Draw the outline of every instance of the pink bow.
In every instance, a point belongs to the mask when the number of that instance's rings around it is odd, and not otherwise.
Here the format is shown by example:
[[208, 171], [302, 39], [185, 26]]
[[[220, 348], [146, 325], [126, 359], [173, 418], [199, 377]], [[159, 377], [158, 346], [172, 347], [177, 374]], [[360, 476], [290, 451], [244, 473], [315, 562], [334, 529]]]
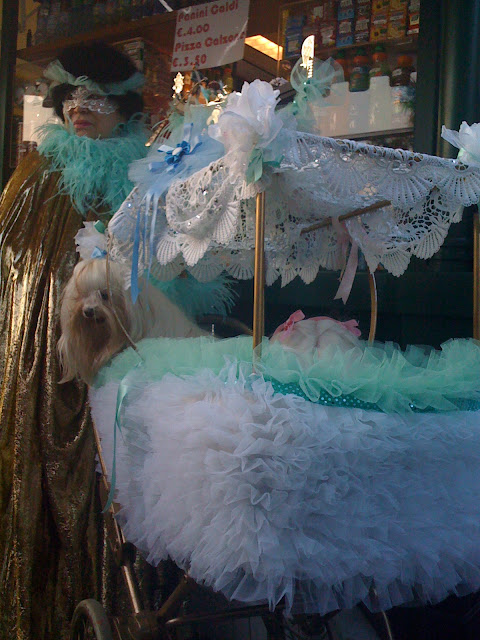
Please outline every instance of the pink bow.
[[302, 321], [305, 317], [304, 313], [300, 310], [297, 310], [282, 324], [276, 329], [272, 337], [278, 335], [278, 339], [283, 342], [288, 336], [291, 333], [296, 322]]
[[[279, 341], [283, 342], [293, 330], [295, 323], [305, 319], [305, 315], [301, 310], [297, 310], [282, 324], [276, 329], [272, 337], [277, 336]], [[320, 316], [311, 318], [309, 319], [317, 321], [324, 320], [331, 320], [336, 323], [341, 325], [355, 336], [360, 338], [361, 332], [358, 328], [358, 321], [354, 319], [342, 322], [326, 316]]]

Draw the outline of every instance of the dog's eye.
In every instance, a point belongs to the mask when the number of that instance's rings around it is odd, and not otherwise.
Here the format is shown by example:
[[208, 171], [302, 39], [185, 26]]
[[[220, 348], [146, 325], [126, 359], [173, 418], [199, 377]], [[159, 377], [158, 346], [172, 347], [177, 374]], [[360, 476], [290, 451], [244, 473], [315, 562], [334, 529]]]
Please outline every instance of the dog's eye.
[[100, 293], [102, 300], [107, 301], [109, 297], [108, 294], [109, 293], [105, 290], [104, 290], [100, 292]]

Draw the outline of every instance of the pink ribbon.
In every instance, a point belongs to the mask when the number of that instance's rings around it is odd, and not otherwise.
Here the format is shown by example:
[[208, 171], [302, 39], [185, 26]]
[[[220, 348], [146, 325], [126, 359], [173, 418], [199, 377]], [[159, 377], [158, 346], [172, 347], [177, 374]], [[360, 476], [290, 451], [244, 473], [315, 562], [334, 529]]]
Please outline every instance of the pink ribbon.
[[338, 242], [341, 248], [344, 259], [346, 259], [349, 243], [351, 246], [348, 260], [341, 276], [341, 281], [334, 299], [342, 299], [343, 303], [346, 304], [351, 291], [358, 266], [358, 245], [351, 237], [346, 227], [345, 223], [340, 223], [337, 218], [332, 218], [332, 224], [337, 234]]
[[304, 319], [305, 317], [304, 313], [301, 310], [297, 310], [282, 324], [276, 329], [272, 337], [278, 335], [278, 339], [283, 342], [288, 336], [292, 331], [295, 323], [300, 321]]
[[[276, 329], [272, 337], [277, 336], [279, 341], [283, 342], [293, 330], [295, 323], [305, 319], [305, 315], [301, 310], [297, 310], [282, 324]], [[326, 316], [312, 317], [309, 319], [317, 321], [324, 320], [330, 320], [341, 325], [355, 336], [360, 338], [361, 332], [358, 328], [358, 321], [354, 319], [342, 322]]]

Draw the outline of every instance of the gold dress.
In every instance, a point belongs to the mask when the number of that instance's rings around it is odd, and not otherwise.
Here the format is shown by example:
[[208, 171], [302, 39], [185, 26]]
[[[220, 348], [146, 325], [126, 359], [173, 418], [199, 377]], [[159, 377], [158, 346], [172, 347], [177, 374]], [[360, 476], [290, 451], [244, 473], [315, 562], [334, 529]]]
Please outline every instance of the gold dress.
[[109, 606], [110, 558], [105, 546], [101, 509], [95, 489], [95, 451], [85, 385], [76, 381], [61, 385], [56, 350], [59, 333], [58, 315], [61, 290], [71, 274], [77, 258], [73, 237], [84, 222], [68, 195], [58, 193], [59, 172], [47, 172], [48, 161], [36, 152], [27, 156], [11, 178], [0, 200], [1, 323], [0, 344], [0, 365], [3, 370], [0, 401], [0, 640], [58, 640], [68, 637], [67, 630], [75, 604], [85, 598], [96, 598]]
[[[75, 605], [84, 598], [96, 598], [112, 613], [124, 610], [125, 597], [104, 533], [103, 511], [95, 487], [95, 447], [85, 385], [76, 381], [61, 385], [56, 347], [59, 336], [59, 310], [61, 293], [78, 259], [74, 239], [84, 220], [99, 217], [105, 224], [133, 187], [127, 177], [128, 165], [146, 154], [144, 131], [136, 123], [127, 124], [123, 134], [99, 141], [77, 136], [60, 125], [47, 125], [41, 153], [28, 154], [12, 177], [0, 198], [0, 366], [3, 370], [0, 397], [0, 640], [61, 640], [68, 637], [68, 628]], [[169, 293], [188, 300], [190, 314], [199, 313], [199, 300], [207, 312], [221, 313], [232, 301], [228, 284], [220, 278], [212, 286], [180, 279]], [[147, 609], [166, 596], [177, 577], [167, 564], [157, 572], [138, 559], [140, 587]], [[102, 214], [91, 214], [92, 200]]]

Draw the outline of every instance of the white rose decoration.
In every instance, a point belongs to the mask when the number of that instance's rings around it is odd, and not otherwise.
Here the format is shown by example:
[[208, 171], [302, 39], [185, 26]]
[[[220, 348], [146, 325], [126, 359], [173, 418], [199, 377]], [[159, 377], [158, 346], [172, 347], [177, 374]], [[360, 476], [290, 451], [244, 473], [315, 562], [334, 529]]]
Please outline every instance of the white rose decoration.
[[480, 165], [480, 124], [475, 124], [469, 125], [463, 121], [458, 132], [447, 129], [443, 124], [442, 131], [442, 137], [460, 150], [458, 157], [463, 162], [470, 164]]
[[229, 158], [230, 169], [234, 179], [244, 176], [251, 156], [254, 150], [263, 150], [268, 152], [268, 148], [277, 137], [283, 126], [283, 121], [275, 112], [279, 94], [268, 82], [256, 80], [250, 84], [245, 82], [242, 88], [242, 92], [230, 94], [225, 107], [216, 124], [209, 126], [209, 135], [222, 143]]

